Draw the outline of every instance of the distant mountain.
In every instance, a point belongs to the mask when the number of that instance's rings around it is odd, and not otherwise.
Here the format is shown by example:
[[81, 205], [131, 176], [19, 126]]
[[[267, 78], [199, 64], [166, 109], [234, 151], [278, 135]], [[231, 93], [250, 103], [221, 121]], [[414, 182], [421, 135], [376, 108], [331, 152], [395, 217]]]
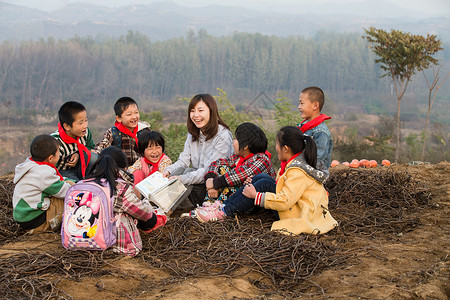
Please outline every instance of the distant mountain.
[[[72, 3], [51, 12], [0, 2], [0, 40], [21, 40], [53, 37], [57, 39], [66, 39], [76, 35], [97, 37], [105, 36], [116, 37], [130, 30], [135, 30], [147, 35], [153, 40], [164, 40], [185, 35], [190, 28], [196, 31], [203, 29], [214, 35], [229, 35], [236, 31], [243, 32], [258, 32], [269, 35], [287, 36], [291, 35], [309, 37], [314, 35], [319, 30], [342, 32], [362, 32], [362, 28], [372, 26], [387, 29], [394, 28], [418, 34], [432, 33], [437, 34], [445, 41], [450, 40], [450, 17], [433, 17], [419, 19], [416, 13], [403, 10], [407, 17], [399, 18], [390, 17], [398, 14], [401, 9], [382, 1], [370, 1], [370, 6], [360, 4], [349, 7], [348, 3], [332, 8], [326, 5], [311, 4], [303, 10], [293, 9], [290, 13], [261, 11], [254, 9], [224, 6], [185, 7], [171, 2], [157, 2], [146, 5], [131, 5], [114, 8], [90, 4]], [[372, 17], [367, 16], [369, 12], [356, 15], [347, 14], [346, 12], [367, 10], [369, 6]], [[326, 14], [329, 10], [340, 13]]]

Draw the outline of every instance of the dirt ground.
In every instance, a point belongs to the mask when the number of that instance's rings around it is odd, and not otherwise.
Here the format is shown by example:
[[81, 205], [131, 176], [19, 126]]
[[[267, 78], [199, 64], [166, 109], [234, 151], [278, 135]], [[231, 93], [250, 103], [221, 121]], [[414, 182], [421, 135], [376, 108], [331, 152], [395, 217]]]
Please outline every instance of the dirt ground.
[[[299, 294], [298, 297], [314, 299], [448, 299], [450, 295], [449, 275], [450, 229], [450, 163], [442, 162], [434, 165], [420, 165], [416, 166], [404, 165], [391, 166], [399, 170], [406, 170], [428, 185], [432, 194], [431, 204], [424, 210], [417, 213], [421, 223], [412, 231], [373, 238], [365, 236], [355, 237], [345, 243], [345, 248], [350, 251], [354, 248], [356, 255], [337, 268], [326, 270], [310, 277], [309, 281], [318, 287], [309, 294]], [[72, 279], [47, 277], [57, 289], [64, 291], [61, 297], [77, 299], [198, 299], [284, 299], [285, 296], [266, 290], [259, 289], [254, 283], [261, 275], [250, 273], [231, 277], [195, 278], [174, 278], [169, 271], [150, 266], [139, 256], [135, 258], [122, 257], [112, 260], [106, 268], [113, 270], [112, 274], [95, 277], [80, 277], [76, 282]], [[24, 252], [39, 249], [57, 254], [63, 250], [59, 235], [46, 234], [34, 237], [19, 238], [16, 242], [0, 246], [0, 254]], [[145, 278], [145, 285], [137, 278]]]

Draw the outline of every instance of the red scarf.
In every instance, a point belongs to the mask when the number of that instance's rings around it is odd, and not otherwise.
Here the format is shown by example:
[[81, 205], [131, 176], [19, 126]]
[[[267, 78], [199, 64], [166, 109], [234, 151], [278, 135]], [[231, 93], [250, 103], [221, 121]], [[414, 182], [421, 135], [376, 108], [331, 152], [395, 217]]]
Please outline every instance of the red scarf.
[[152, 168], [148, 175], [146, 176], [148, 176], [154, 173], [159, 170], [159, 165], [162, 159], [165, 155], [163, 152], [159, 160], [155, 163], [150, 162], [146, 157], [143, 157], [144, 160], [147, 164], [152, 166]]
[[138, 126], [137, 126], [131, 131], [127, 128], [121, 123], [116, 121], [114, 125], [119, 131], [131, 137], [135, 140], [136, 144], [137, 148], [138, 146], [138, 140], [137, 136]]
[[279, 176], [283, 175], [285, 171], [286, 166], [294, 159], [299, 156], [302, 152], [300, 152], [294, 155], [287, 161], [281, 161], [280, 167], [281, 167], [279, 172]]
[[53, 164], [46, 162], [41, 162], [33, 160], [30, 156], [29, 159], [39, 165], [47, 165], [54, 169], [56, 171], [56, 175], [58, 175], [59, 176], [61, 181], [63, 181], [64, 180], [60, 173], [59, 172]]
[[[240, 157], [236, 166], [236, 168], [241, 166], [247, 159], [251, 158], [251, 157], [255, 154], [251, 153], [249, 155], [245, 157], [239, 156]], [[266, 150], [264, 154], [268, 156], [270, 160], [271, 156], [271, 153], [267, 151]]]
[[303, 121], [301, 126], [296, 126], [304, 133], [309, 130], [316, 127], [317, 126], [326, 120], [328, 120], [332, 118], [324, 114], [321, 114], [309, 122], [303, 123], [305, 120]]
[[248, 159], [250, 158], [255, 154], [251, 153], [245, 157], [239, 156], [239, 158], [238, 162], [236, 166], [237, 169], [239, 167]]
[[82, 175], [84, 178], [87, 166], [84, 157], [84, 153], [86, 152], [88, 156], [88, 163], [91, 157], [91, 153], [86, 146], [79, 142], [80, 137], [74, 138], [73, 138], [68, 135], [67, 134], [59, 122], [58, 124], [58, 130], [60, 138], [67, 144], [71, 144], [75, 143], [77, 145], [79, 152], [81, 163], [81, 167]]

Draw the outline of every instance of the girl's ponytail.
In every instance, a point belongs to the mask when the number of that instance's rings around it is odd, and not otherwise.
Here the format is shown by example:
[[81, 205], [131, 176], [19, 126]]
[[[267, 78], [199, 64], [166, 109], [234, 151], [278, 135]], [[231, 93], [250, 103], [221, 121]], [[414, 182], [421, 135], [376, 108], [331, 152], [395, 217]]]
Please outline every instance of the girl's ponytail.
[[317, 147], [315, 142], [312, 137], [311, 137], [307, 135], [303, 135], [304, 141], [306, 145], [304, 151], [303, 151], [305, 159], [308, 164], [314, 168], [316, 168], [317, 160]]
[[121, 149], [115, 146], [110, 146], [101, 151], [99, 158], [95, 164], [93, 165], [92, 170], [88, 178], [94, 178], [97, 183], [101, 184], [101, 179], [103, 178], [107, 180], [111, 188], [111, 195], [115, 194], [116, 186], [116, 180], [119, 176], [119, 168], [126, 169], [128, 165], [126, 156]]
[[108, 181], [111, 191], [112, 196], [115, 192], [115, 182], [117, 178], [118, 171], [118, 167], [116, 163], [113, 158], [109, 155], [101, 155], [100, 153], [98, 160], [94, 164], [91, 169], [90, 174], [85, 178], [88, 179], [93, 178], [96, 183], [102, 185], [101, 179], [105, 179]]
[[303, 151], [304, 156], [307, 163], [314, 168], [316, 168], [317, 160], [317, 149], [316, 144], [312, 137], [303, 134], [297, 127], [293, 126], [286, 126], [281, 128], [277, 135], [277, 139], [280, 145], [289, 147], [294, 154], [299, 153]]

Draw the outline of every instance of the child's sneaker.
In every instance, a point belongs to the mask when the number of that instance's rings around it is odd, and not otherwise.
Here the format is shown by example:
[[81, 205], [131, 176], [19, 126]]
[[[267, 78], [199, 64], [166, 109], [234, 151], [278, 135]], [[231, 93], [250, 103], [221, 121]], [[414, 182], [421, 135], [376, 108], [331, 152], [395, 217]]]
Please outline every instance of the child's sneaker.
[[208, 211], [223, 207], [223, 204], [219, 201], [212, 202], [208, 201], [204, 201], [206, 202], [203, 202], [202, 206], [198, 206], [197, 204], [197, 208], [186, 213], [183, 213], [179, 216], [181, 217], [185, 217], [196, 218], [197, 216], [197, 210], [199, 209], [203, 209]]
[[207, 201], [203, 202], [201, 209], [202, 208], [206, 210], [214, 210], [218, 208], [222, 208], [224, 206], [221, 201], [217, 200], [213, 202]]
[[147, 230], [142, 230], [146, 233], [149, 233], [165, 225], [167, 221], [167, 216], [163, 215], [156, 215], [157, 219], [155, 226]]
[[201, 207], [196, 209], [196, 211], [197, 219], [202, 222], [205, 222], [222, 220], [225, 218], [225, 214], [221, 208], [222, 207], [208, 208], [203, 208]]

